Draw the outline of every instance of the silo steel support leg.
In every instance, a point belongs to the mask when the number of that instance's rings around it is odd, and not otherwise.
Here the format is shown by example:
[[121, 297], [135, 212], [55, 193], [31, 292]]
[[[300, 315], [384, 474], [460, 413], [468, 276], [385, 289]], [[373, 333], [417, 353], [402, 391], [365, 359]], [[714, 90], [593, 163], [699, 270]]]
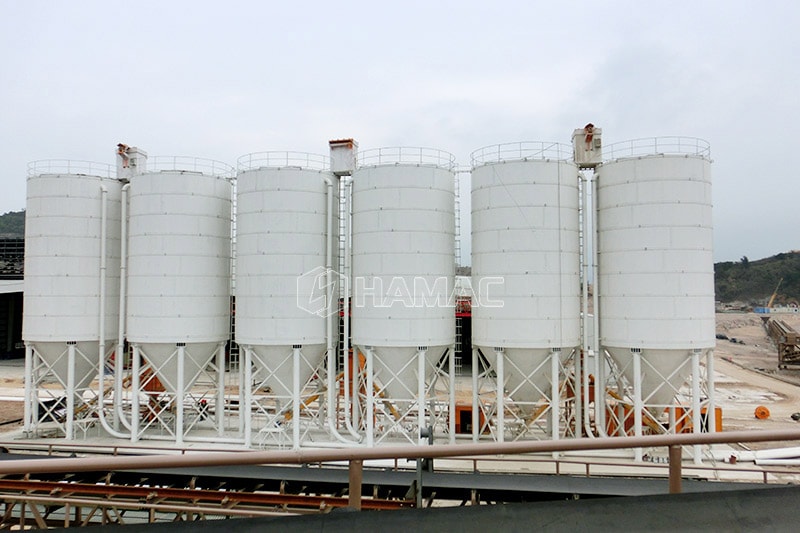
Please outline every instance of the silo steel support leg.
[[504, 443], [504, 413], [504, 352], [501, 348], [495, 349], [496, 359], [496, 407], [497, 429], [497, 442]]
[[220, 343], [216, 355], [217, 377], [217, 389], [215, 413], [215, 423], [217, 427], [217, 435], [221, 437], [224, 432], [223, 421], [225, 406], [225, 343]]
[[472, 351], [472, 431], [472, 440], [477, 443], [479, 439], [480, 429], [479, 402], [479, 382], [478, 378], [479, 372], [478, 361], [479, 361], [477, 348], [473, 348]]
[[455, 403], [455, 346], [452, 346], [450, 350], [450, 356], [448, 360], [449, 388], [449, 412], [450, 416], [448, 418], [449, 425], [448, 429], [450, 438], [449, 439], [450, 444], [455, 444], [455, 432], [456, 422], [455, 418], [456, 414]]
[[601, 436], [606, 436], [606, 413], [607, 405], [606, 398], [605, 363], [606, 352], [604, 348], [600, 347], [596, 353], [596, 362], [595, 397], [595, 425], [597, 433]]
[[[293, 434], [293, 449], [298, 450], [300, 446], [300, 404], [301, 400], [300, 381], [300, 357], [301, 347], [298, 345], [293, 345], [293, 361], [292, 408], [293, 422], [292, 426]], [[329, 409], [335, 408], [330, 404]], [[328, 369], [330, 372], [335, 370]]]
[[366, 360], [367, 394], [366, 398], [367, 406], [367, 422], [366, 426], [367, 430], [367, 447], [374, 447], [374, 434], [375, 424], [374, 415], [375, 411], [374, 376], [374, 353], [371, 346], [366, 349]]
[[583, 376], [583, 359], [585, 351], [581, 349], [573, 353], [575, 371], [574, 372], [573, 385], [575, 410], [574, 413], [575, 420], [574, 427], [574, 437], [579, 438], [583, 435], [582, 425], [583, 423]]
[[709, 433], [716, 433], [716, 411], [715, 390], [714, 367], [714, 354], [712, 349], [707, 352], [706, 365], [706, 384], [708, 397], [707, 416], [709, 421], [708, 428]]
[[[67, 351], [68, 357], [67, 380], [67, 390], [66, 398], [67, 402], [66, 406], [65, 435], [66, 440], [73, 440], [75, 436], [74, 431], [75, 397], [75, 366], [76, 346], [74, 342], [69, 342]], [[104, 379], [101, 374], [100, 379]]]
[[177, 446], [183, 445], [184, 435], [184, 398], [186, 390], [185, 381], [185, 346], [180, 343], [177, 348], [177, 368], [176, 387], [177, 395], [175, 400], [176, 404], [175, 437]]
[[[550, 401], [551, 405], [551, 437], [553, 441], [559, 440], [560, 434], [560, 405], [559, 382], [559, 377], [560, 351], [554, 350], [551, 353], [551, 397]], [[559, 456], [559, 452], [554, 452], [552, 457], [556, 458]]]
[[140, 407], [140, 390], [141, 386], [140, 379], [140, 370], [141, 356], [138, 344], [133, 344], [132, 365], [131, 370], [132, 374], [131, 391], [132, 389], [131, 404], [131, 442], [134, 443], [138, 442], [139, 436], [139, 426], [141, 414]]
[[422, 445], [424, 441], [420, 435], [421, 430], [426, 427], [425, 420], [425, 361], [426, 349], [423, 347], [419, 347], [417, 352], [418, 366], [418, 380], [417, 403], [418, 424], [417, 433], [417, 444]]
[[244, 347], [244, 360], [242, 369], [243, 375], [240, 384], [240, 409], [244, 409], [240, 414], [240, 422], [244, 435], [244, 445], [249, 448], [252, 444], [252, 403], [253, 399], [252, 382], [252, 369], [251, 364], [252, 360], [251, 347]]
[[[634, 384], [634, 414], [634, 433], [637, 438], [642, 436], [643, 403], [642, 394], [642, 381], [641, 358], [641, 352], [637, 350], [632, 352], [632, 357]], [[641, 462], [643, 458], [643, 452], [642, 448], [634, 448], [634, 461]], [[624, 409], [623, 414], [619, 423], [621, 428], [624, 432], [625, 425], [624, 414]]]
[[[693, 350], [691, 355], [692, 373], [692, 413], [693, 433], [698, 434], [702, 432], [702, 418], [700, 396], [700, 367], [699, 363], [700, 357], [700, 350]], [[701, 445], [693, 445], [693, 455], [694, 463], [698, 465], [702, 463], [701, 450]]]
[[34, 401], [35, 389], [33, 385], [33, 363], [34, 351], [32, 346], [27, 342], [24, 347], [26, 348], [24, 373], [25, 377], [24, 388], [24, 433], [26, 437], [31, 437], [34, 429], [34, 424], [36, 409], [36, 402]]

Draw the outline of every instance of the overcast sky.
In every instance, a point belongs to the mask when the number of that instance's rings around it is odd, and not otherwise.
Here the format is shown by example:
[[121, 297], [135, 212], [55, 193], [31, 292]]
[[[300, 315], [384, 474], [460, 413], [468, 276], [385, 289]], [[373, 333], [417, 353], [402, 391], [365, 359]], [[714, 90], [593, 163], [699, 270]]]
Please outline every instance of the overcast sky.
[[326, 154], [329, 138], [356, 137], [362, 149], [401, 145], [434, 147], [454, 153], [460, 165], [470, 165], [470, 152], [487, 145], [519, 141], [569, 141], [573, 129], [590, 122], [603, 128], [604, 144], [644, 137], [675, 135], [703, 138], [711, 143], [716, 261], [760, 258], [800, 248], [799, 175], [795, 158], [800, 156], [800, 1], [583, 2], [489, 1], [226, 1], [78, 1], [0, 0], [0, 213], [24, 208], [27, 163], [39, 159], [71, 159], [113, 163], [116, 142], [139, 146], [152, 155], [190, 155], [235, 163], [242, 154], [271, 150], [292, 150]]

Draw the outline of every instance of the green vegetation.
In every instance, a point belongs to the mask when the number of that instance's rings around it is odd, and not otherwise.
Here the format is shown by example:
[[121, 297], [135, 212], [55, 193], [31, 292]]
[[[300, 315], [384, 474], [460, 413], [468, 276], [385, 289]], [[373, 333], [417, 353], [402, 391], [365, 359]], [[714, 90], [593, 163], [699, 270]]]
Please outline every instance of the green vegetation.
[[778, 283], [783, 278], [773, 305], [784, 305], [794, 302], [800, 303], [800, 251], [793, 251], [760, 260], [750, 260], [745, 256], [737, 262], [724, 262], [715, 264], [715, 278], [716, 300], [724, 302], [740, 301], [752, 305], [765, 305], [775, 290]]
[[23, 238], [25, 231], [25, 212], [23, 209], [22, 211], [8, 212], [0, 216], [0, 236], [7, 238]]

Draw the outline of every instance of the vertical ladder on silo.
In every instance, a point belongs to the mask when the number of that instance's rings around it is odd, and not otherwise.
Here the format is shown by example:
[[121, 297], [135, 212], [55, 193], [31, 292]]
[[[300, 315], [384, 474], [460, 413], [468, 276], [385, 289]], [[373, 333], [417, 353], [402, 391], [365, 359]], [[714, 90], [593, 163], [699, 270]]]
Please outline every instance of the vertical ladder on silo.
[[461, 375], [462, 363], [461, 351], [462, 349], [462, 318], [455, 316], [455, 340], [454, 347], [455, 353], [453, 354], [454, 358], [454, 369], [456, 375]]
[[[346, 196], [347, 190], [344, 179], [339, 179], [338, 183], [339, 191], [338, 249], [339, 249], [337, 271], [347, 277], [345, 256], [346, 252], [346, 234], [348, 230], [348, 215], [347, 210], [348, 204]], [[348, 355], [344, 353], [344, 342], [339, 342], [337, 369], [342, 369], [346, 363]], [[343, 341], [345, 333], [343, 316], [338, 320], [338, 339]], [[343, 302], [346, 296], [346, 289], [344, 284], [339, 284], [339, 301]]]
[[228, 368], [229, 372], [227, 381], [234, 379], [238, 380], [239, 358], [239, 348], [236, 342], [235, 327], [236, 314], [235, 309], [236, 267], [236, 237], [237, 203], [237, 181], [234, 177], [231, 181], [232, 190], [231, 213], [231, 248], [230, 271], [230, 327]]

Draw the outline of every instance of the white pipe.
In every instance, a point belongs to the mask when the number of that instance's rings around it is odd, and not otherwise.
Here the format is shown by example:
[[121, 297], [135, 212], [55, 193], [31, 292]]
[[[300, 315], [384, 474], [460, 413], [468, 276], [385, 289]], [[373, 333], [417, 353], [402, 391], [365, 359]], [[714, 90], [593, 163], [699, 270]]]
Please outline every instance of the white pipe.
[[115, 381], [114, 402], [114, 411], [116, 416], [114, 429], [119, 431], [118, 420], [130, 431], [131, 425], [124, 415], [122, 407], [124, 352], [124, 341], [126, 336], [127, 314], [127, 248], [128, 242], [127, 227], [128, 191], [131, 183], [126, 183], [121, 189], [121, 205], [120, 238], [121, 242], [120, 253], [119, 311], [118, 324], [118, 341], [115, 353], [114, 376]]
[[[108, 189], [104, 184], [100, 186], [101, 193], [100, 248], [99, 294], [98, 309], [98, 347], [99, 369], [99, 381], [104, 381], [105, 363], [105, 358], [106, 354], [105, 347], [106, 303], [107, 252], [107, 217]], [[103, 397], [100, 395], [98, 406], [101, 411], [103, 408]], [[74, 366], [74, 350], [71, 354], [71, 360], [70, 364]], [[68, 417], [73, 418], [71, 411], [68, 406]], [[74, 389], [71, 394], [74, 395]]]
[[[183, 443], [193, 443], [191, 442], [204, 443], [235, 444], [244, 446], [243, 439], [234, 437], [217, 437], [219, 436], [210, 437], [194, 436], [186, 435], [183, 439]], [[162, 435], [150, 434], [141, 440], [150, 441], [167, 441], [171, 442], [174, 440], [172, 436], [166, 435]]]
[[[328, 368], [327, 383], [327, 402], [328, 408], [327, 417], [328, 427], [332, 435], [338, 440], [345, 443], [356, 444], [340, 434], [337, 429], [336, 416], [334, 401], [336, 369], [333, 336], [333, 319], [334, 305], [332, 297], [327, 300], [328, 308], [328, 314], [326, 324], [327, 350], [327, 364]], [[330, 289], [332, 280], [333, 234], [333, 182], [330, 177], [323, 175], [322, 179], [326, 182], [327, 194], [327, 228], [326, 251], [326, 290]]]
[[593, 294], [592, 292], [594, 336], [592, 340], [596, 361], [595, 392], [595, 426], [600, 436], [607, 436], [605, 427], [606, 403], [605, 362], [605, 352], [600, 345], [601, 334], [599, 316], [600, 311], [599, 304], [599, 253], [598, 202], [597, 198], [598, 188], [598, 175], [595, 170], [591, 184], [592, 195], [591, 199], [592, 233], [594, 238], [592, 246]]
[[[576, 370], [581, 380], [581, 418], [576, 411], [576, 418], [582, 421], [585, 434], [591, 438], [596, 437], [591, 427], [591, 422], [589, 408], [590, 402], [589, 379], [589, 355], [592, 351], [590, 344], [589, 329], [590, 322], [589, 313], [589, 298], [588, 294], [589, 276], [591, 272], [591, 259], [588, 252], [589, 246], [594, 249], [594, 245], [589, 223], [591, 210], [589, 190], [591, 183], [585, 174], [581, 173], [583, 184], [582, 190], [583, 214], [583, 254], [581, 258], [583, 265], [583, 277], [584, 281], [582, 289], [583, 295], [583, 348]], [[593, 314], [597, 312], [596, 307]]]
[[[641, 360], [641, 352], [637, 349], [632, 351], [633, 377], [634, 413], [634, 429], [635, 437], [642, 437], [643, 406], [643, 400]], [[634, 458], [636, 462], [641, 462], [643, 458], [643, 452], [642, 448], [634, 448]], [[624, 408], [618, 423], [623, 435], [625, 432]]]
[[[350, 257], [350, 196], [351, 182], [346, 180], [344, 190], [345, 212], [339, 216], [345, 216], [344, 255], [344, 271], [341, 278], [344, 282], [343, 313], [343, 345], [344, 363], [343, 368], [345, 424], [346, 428], [351, 435], [360, 441], [362, 437], [356, 429], [358, 424], [357, 411], [358, 387], [357, 388], [358, 360], [354, 353], [351, 375], [348, 363], [350, 356], [350, 300], [350, 267], [349, 263]], [[348, 382], [352, 387], [352, 404], [350, 392], [348, 388]]]
[[753, 451], [725, 450], [715, 450], [710, 455], [716, 460], [729, 460], [730, 457], [735, 457], [738, 462], [752, 462], [756, 461], [760, 464], [764, 464], [763, 461], [776, 460], [786, 460], [800, 458], [800, 447], [787, 447], [783, 448], [766, 449]]
[[[106, 285], [106, 251], [107, 229], [107, 199], [108, 191], [104, 184], [101, 188], [101, 222], [100, 257], [100, 289], [98, 317], [98, 371], [99, 379], [98, 396], [99, 400], [97, 412], [99, 420], [104, 430], [114, 437], [126, 439], [132, 437], [118, 431], [110, 425], [105, 418], [104, 407], [104, 401], [105, 393], [104, 389], [105, 353], [105, 313]], [[119, 388], [115, 393], [115, 397], [119, 395]], [[114, 357], [117, 362], [120, 357]]]
[[800, 466], [800, 459], [756, 459], [754, 464], [761, 466]]

